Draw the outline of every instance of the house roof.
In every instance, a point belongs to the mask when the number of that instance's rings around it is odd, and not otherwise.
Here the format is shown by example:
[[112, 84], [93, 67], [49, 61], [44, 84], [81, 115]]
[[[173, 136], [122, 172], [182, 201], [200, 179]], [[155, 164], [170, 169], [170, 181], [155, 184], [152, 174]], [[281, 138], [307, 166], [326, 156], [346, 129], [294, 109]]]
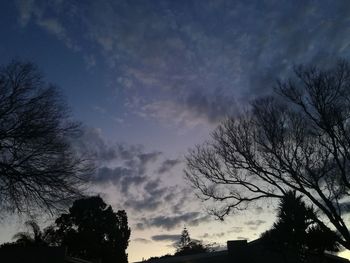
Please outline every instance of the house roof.
[[[248, 243], [246, 240], [242, 240], [228, 241], [228, 250], [222, 251], [204, 253], [184, 256], [174, 256], [162, 258], [147, 260], [148, 263], [190, 263], [221, 263], [232, 262], [234, 258], [234, 263], [243, 263], [247, 262], [252, 263], [263, 263], [267, 262], [270, 263], [293, 262], [293, 256], [290, 252], [289, 254], [268, 250], [262, 244], [261, 240], [257, 239]], [[327, 263], [350, 263], [347, 259], [326, 253], [322, 257], [322, 262]], [[320, 255], [310, 254], [307, 258], [307, 262], [312, 263], [320, 263]], [[139, 261], [134, 263], [140, 263]]]

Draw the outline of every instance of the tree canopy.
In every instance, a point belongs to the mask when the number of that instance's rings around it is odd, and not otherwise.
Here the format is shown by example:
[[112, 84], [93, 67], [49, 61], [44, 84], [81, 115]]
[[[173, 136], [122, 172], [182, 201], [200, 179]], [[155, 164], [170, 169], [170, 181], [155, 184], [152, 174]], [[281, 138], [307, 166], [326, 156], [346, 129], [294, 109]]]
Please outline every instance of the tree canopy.
[[67, 214], [62, 214], [56, 221], [56, 239], [60, 245], [67, 246], [69, 255], [87, 259], [102, 259], [102, 263], [117, 262], [128, 262], [127, 257], [126, 250], [128, 246], [131, 231], [128, 225], [127, 215], [125, 211], [121, 210], [114, 212], [111, 206], [109, 206], [98, 196], [94, 196], [75, 201]]
[[313, 206], [318, 215], [316, 219], [322, 229], [334, 228], [337, 232], [337, 239], [345, 247], [350, 249], [350, 233], [344, 217], [349, 199], [350, 171], [350, 68], [347, 62], [341, 61], [335, 66], [326, 70], [315, 67], [297, 67], [292, 78], [277, 83], [273, 95], [253, 101], [250, 109], [236, 117], [229, 118], [218, 126], [210, 141], [191, 150], [187, 157], [186, 175], [203, 200], [212, 200], [215, 204], [211, 212], [222, 219], [229, 214], [246, 208], [253, 202], [270, 198], [282, 198], [290, 189], [306, 197], [306, 202]]
[[30, 63], [13, 62], [8, 65], [0, 68], [0, 204], [2, 211], [12, 211], [29, 213], [37, 208], [52, 211], [65, 206], [81, 195], [82, 178], [92, 171], [90, 162], [77, 154], [72, 147], [71, 139], [80, 135], [80, 125], [71, 119], [68, 108], [57, 88], [46, 82], [36, 67]]
[[337, 252], [339, 249], [335, 233], [329, 229], [327, 230], [322, 229], [315, 221], [316, 216], [312, 208], [308, 207], [303, 201], [301, 196], [297, 196], [295, 192], [289, 191], [285, 195], [280, 201], [277, 213], [277, 219], [272, 228], [262, 234], [262, 239], [267, 246], [281, 252], [288, 252], [292, 251], [300, 257], [300, 258], [308, 253], [313, 252], [322, 255], [325, 250]]

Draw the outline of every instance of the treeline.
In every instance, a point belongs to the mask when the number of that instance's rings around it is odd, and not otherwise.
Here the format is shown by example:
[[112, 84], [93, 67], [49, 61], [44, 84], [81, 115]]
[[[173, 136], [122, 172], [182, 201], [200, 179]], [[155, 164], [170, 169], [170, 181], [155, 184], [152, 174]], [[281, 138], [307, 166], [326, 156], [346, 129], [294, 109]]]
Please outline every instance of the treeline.
[[[271, 229], [262, 233], [260, 237], [260, 241], [265, 250], [282, 256], [285, 260], [285, 262], [289, 262], [288, 259], [294, 262], [306, 262], [305, 259], [311, 255], [317, 256], [322, 259], [326, 251], [331, 252], [339, 252], [341, 247], [337, 239], [336, 233], [330, 229], [321, 228], [318, 223], [319, 219], [315, 210], [304, 202], [302, 196], [297, 195], [295, 191], [288, 191], [278, 204], [277, 213], [277, 217]], [[169, 254], [159, 257], [152, 257], [147, 260], [150, 261], [161, 258], [177, 256], [184, 256], [210, 252], [214, 251], [215, 243], [211, 244], [205, 244], [199, 240], [192, 240], [188, 230], [184, 228], [178, 242], [174, 244], [176, 250], [173, 255]]]
[[128, 262], [128, 255], [125, 253], [128, 246], [131, 231], [128, 225], [127, 213], [123, 210], [114, 212], [111, 206], [106, 204], [99, 195], [76, 200], [70, 208], [68, 213], [61, 214], [55, 221], [55, 223], [42, 230], [35, 221], [27, 221], [26, 226], [32, 231], [18, 233], [14, 236], [15, 242], [2, 244], [0, 249], [7, 249], [13, 247], [41, 247], [58, 246], [65, 247], [69, 256], [90, 260], [101, 260], [102, 263], [119, 262]]

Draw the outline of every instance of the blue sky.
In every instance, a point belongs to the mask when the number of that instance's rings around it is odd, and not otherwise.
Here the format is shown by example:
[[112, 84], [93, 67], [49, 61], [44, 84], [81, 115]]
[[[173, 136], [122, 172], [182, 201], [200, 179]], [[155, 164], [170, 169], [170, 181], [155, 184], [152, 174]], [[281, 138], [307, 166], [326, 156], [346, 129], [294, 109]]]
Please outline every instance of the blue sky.
[[[268, 215], [273, 209], [273, 205], [262, 207], [258, 203], [255, 208], [242, 215], [232, 216], [223, 224], [206, 215], [204, 205], [195, 199], [183, 178], [183, 158], [189, 148], [204, 141], [219, 122], [227, 116], [236, 115], [256, 97], [270, 93], [276, 79], [288, 76], [293, 66], [302, 63], [326, 66], [338, 58], [348, 58], [350, 50], [350, 1], [274, 1], [186, 0], [160, 1], [152, 0], [142, 1], [130, 0], [73, 1], [57, 0], [49, 1], [0, 1], [0, 62], [4, 65], [13, 59], [31, 61], [38, 65], [48, 81], [60, 87], [68, 102], [76, 119], [83, 122], [85, 133], [78, 146], [94, 152], [99, 159], [99, 168], [91, 186], [91, 191], [100, 193], [117, 208], [127, 209], [132, 229], [132, 236], [128, 255], [131, 261], [172, 252], [171, 243], [185, 224], [194, 237], [209, 242], [223, 243], [227, 240], [242, 237], [253, 239], [272, 224], [273, 218]], [[6, 223], [0, 231], [0, 236], [9, 239], [18, 225]]]

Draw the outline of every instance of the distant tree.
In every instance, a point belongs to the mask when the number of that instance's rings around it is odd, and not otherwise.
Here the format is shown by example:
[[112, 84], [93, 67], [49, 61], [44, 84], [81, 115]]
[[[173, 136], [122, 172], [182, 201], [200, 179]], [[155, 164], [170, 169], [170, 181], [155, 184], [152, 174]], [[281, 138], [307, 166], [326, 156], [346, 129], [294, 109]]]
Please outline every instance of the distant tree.
[[188, 231], [186, 227], [185, 226], [181, 234], [180, 240], [176, 245], [180, 250], [190, 245], [191, 241], [191, 239]]
[[289, 191], [285, 195], [280, 201], [277, 214], [277, 219], [272, 228], [261, 235], [263, 242], [269, 247], [286, 253], [291, 252], [299, 256], [299, 259], [311, 252], [316, 252], [319, 254], [323, 254], [325, 250], [337, 252], [339, 248], [337, 243], [335, 233], [330, 230], [326, 231], [319, 227], [319, 226], [315, 220], [316, 216], [312, 208], [308, 207], [303, 201], [301, 196], [297, 196], [295, 192]]
[[307, 203], [313, 206], [319, 215], [315, 220], [325, 232], [330, 227], [336, 230], [338, 243], [350, 250], [350, 233], [346, 217], [346, 205], [348, 201], [350, 185], [350, 67], [347, 62], [341, 61], [335, 66], [326, 71], [315, 67], [299, 67], [295, 69], [295, 76], [285, 81], [279, 81], [272, 96], [259, 98], [253, 102], [250, 109], [238, 116], [232, 117], [221, 123], [212, 136], [212, 140], [191, 150], [187, 157], [186, 176], [203, 200], [209, 200], [215, 202], [210, 211], [221, 219], [234, 212], [247, 209], [251, 203], [268, 198], [282, 198], [287, 191], [291, 190], [303, 195]]
[[16, 239], [16, 243], [21, 245], [24, 246], [35, 246], [39, 247], [44, 246], [48, 246], [51, 241], [50, 237], [51, 233], [51, 228], [49, 227], [45, 229], [42, 232], [36, 221], [32, 220], [30, 220], [25, 222], [26, 227], [31, 231], [27, 232], [20, 232], [14, 235], [12, 239]]
[[195, 240], [191, 240], [188, 230], [184, 228], [181, 235], [180, 240], [176, 245], [176, 251], [174, 255], [177, 256], [190, 255], [194, 254], [203, 253], [211, 251], [211, 246], [209, 245], [203, 245], [202, 241]]
[[62, 245], [68, 247], [68, 254], [87, 259], [102, 259], [102, 263], [119, 262], [123, 263], [128, 262], [126, 251], [129, 242], [130, 234], [126, 212], [123, 209], [115, 213], [111, 206], [107, 205], [100, 196], [93, 196], [75, 201], [67, 214], [62, 214], [56, 221], [56, 240]]
[[46, 83], [40, 73], [34, 65], [30, 63], [13, 62], [8, 65], [0, 68], [0, 206], [3, 211], [22, 212], [29, 213], [38, 208], [52, 212], [65, 206], [81, 195], [82, 178], [92, 171], [92, 167], [89, 161], [77, 155], [71, 145], [71, 139], [80, 135], [80, 124], [71, 120], [68, 108], [59, 92], [53, 85]]

